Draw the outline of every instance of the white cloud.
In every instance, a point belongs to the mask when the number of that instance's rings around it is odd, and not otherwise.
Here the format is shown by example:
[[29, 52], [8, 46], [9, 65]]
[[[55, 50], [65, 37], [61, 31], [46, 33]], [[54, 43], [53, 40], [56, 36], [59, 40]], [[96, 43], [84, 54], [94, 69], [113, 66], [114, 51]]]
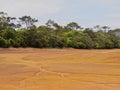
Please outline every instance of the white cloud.
[[48, 19], [52, 19], [59, 23], [59, 24], [63, 24], [61, 25], [68, 23], [72, 21], [78, 22], [78, 23], [83, 25], [84, 26], [93, 26], [98, 24], [102, 25], [106, 25], [109, 24], [109, 26], [114, 27], [118, 27], [120, 26], [119, 22], [120, 24], [120, 0], [1, 0], [0, 3], [0, 10], [5, 12], [9, 14], [11, 16], [20, 17], [24, 15], [29, 15], [38, 19], [39, 19], [40, 23], [44, 24]]
[[16, 16], [20, 16], [24, 14], [29, 15], [27, 14], [34, 16], [38, 16], [43, 15], [56, 13], [60, 11], [62, 7], [61, 6], [62, 0], [8, 0], [10, 1], [6, 0], [2, 0], [4, 1], [0, 1], [1, 5], [0, 4], [0, 9], [5, 12], [6, 12], [11, 15]]

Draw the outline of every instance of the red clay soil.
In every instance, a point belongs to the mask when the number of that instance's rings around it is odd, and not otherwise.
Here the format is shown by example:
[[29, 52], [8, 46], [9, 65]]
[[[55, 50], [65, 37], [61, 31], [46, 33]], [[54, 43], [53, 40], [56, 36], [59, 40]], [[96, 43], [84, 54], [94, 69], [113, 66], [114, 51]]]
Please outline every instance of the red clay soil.
[[16, 48], [2, 49], [1, 47], [0, 52], [0, 90], [120, 90], [120, 51], [119, 49], [107, 50], [89, 50], [69, 49], [44, 49], [22, 48], [14, 49]]

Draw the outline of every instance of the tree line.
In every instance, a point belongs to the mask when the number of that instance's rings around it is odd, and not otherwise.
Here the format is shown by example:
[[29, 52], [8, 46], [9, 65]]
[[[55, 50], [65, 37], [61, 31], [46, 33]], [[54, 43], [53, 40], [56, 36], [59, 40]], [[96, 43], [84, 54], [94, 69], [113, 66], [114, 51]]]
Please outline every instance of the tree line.
[[71, 22], [65, 26], [62, 26], [52, 20], [48, 20], [45, 25], [37, 26], [34, 24], [39, 21], [38, 20], [29, 16], [23, 16], [19, 18], [11, 17], [7, 15], [9, 14], [2, 12], [0, 12], [0, 47], [6, 48], [11, 47], [16, 47], [14, 48], [21, 47], [25, 47], [44, 48], [61, 48], [65, 47], [69, 48], [88, 49], [105, 49], [120, 48], [120, 29], [117, 29], [111, 30], [110, 27], [106, 26], [102, 26], [96, 25], [95, 27], [91, 28], [84, 28], [75, 22]]

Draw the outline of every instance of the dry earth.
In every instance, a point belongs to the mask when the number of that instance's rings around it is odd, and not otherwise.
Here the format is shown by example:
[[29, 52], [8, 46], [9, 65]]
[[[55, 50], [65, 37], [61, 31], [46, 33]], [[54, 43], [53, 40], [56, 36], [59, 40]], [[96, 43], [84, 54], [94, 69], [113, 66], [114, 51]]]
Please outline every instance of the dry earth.
[[0, 90], [120, 90], [120, 50], [117, 49], [113, 50], [87, 50], [67, 49], [36, 49], [28, 48], [24, 49], [20, 48], [18, 49], [8, 48], [10, 49], [0, 49]]

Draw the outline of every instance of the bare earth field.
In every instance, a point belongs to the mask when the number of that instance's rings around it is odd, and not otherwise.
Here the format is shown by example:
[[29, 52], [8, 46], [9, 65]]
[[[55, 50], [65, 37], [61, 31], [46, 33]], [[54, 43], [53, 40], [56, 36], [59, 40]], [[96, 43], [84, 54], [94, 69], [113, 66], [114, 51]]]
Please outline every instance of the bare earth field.
[[28, 48], [24, 49], [20, 48], [18, 49], [11, 48], [7, 49], [0, 49], [0, 90], [120, 90], [120, 50], [116, 49], [112, 50], [87, 50], [67, 49], [36, 49]]

